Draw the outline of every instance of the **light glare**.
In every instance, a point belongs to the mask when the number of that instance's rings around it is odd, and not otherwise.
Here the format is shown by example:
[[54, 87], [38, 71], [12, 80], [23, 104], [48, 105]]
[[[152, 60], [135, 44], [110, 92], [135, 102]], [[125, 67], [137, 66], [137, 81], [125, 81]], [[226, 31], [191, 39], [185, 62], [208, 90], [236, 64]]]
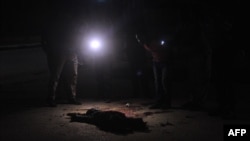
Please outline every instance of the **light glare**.
[[92, 40], [90, 44], [93, 49], [97, 49], [100, 48], [100, 42], [97, 40]]
[[166, 43], [163, 41], [161, 41], [161, 45], [164, 45]]

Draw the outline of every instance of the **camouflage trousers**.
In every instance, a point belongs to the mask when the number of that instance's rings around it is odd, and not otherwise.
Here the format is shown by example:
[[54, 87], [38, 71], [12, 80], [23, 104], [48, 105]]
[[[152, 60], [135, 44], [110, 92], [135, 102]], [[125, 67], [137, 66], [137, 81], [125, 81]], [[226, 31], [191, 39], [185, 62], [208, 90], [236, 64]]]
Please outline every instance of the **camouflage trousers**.
[[76, 95], [77, 76], [78, 64], [78, 59], [76, 54], [72, 53], [66, 53], [64, 54], [47, 54], [48, 65], [50, 73], [49, 83], [48, 90], [48, 99], [53, 100], [55, 100], [56, 96], [56, 93], [58, 89], [58, 85], [59, 81], [62, 82], [65, 89], [64, 89], [67, 94], [69, 100], [70, 99], [75, 99]]

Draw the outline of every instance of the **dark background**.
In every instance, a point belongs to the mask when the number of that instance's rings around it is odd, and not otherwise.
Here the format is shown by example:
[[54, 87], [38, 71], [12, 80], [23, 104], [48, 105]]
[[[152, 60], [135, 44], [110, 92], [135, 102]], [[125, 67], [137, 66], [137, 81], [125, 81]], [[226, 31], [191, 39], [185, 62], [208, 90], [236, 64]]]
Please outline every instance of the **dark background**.
[[[189, 81], [196, 81], [193, 79], [199, 79], [208, 82], [211, 78], [211, 60], [212, 53], [217, 53], [220, 58], [229, 57], [223, 61], [232, 64], [234, 70], [231, 76], [235, 83], [246, 84], [249, 82], [249, 49], [245, 46], [233, 46], [233, 31], [234, 17], [240, 2], [227, 1], [227, 2], [222, 1], [190, 0], [168, 0], [151, 1], [143, 0], [52, 0], [25, 0], [21, 1], [13, 0], [1, 0], [1, 7], [0, 38], [1, 50], [9, 50], [14, 49], [8, 45], [18, 45], [14, 48], [24, 49], [32, 46], [22, 45], [25, 43], [38, 43], [38, 46], [42, 41], [42, 35], [44, 31], [48, 29], [48, 25], [52, 23], [59, 15], [66, 16], [68, 12], [76, 19], [80, 20], [84, 24], [89, 23], [90, 25], [92, 21], [109, 20], [113, 24], [114, 30], [114, 34], [118, 42], [123, 40], [123, 36], [129, 32], [139, 33], [146, 36], [157, 31], [165, 34], [172, 41], [174, 58], [175, 62], [173, 67], [175, 71], [174, 77], [177, 82], [183, 82], [185, 86]], [[4, 70], [11, 72], [14, 70], [9, 70], [3, 65], [1, 65], [2, 75], [5, 76]], [[3, 57], [2, 64], [11, 64]], [[116, 49], [123, 51], [122, 42]], [[15, 62], [10, 65], [16, 66], [19, 62]], [[115, 56], [120, 56], [124, 56], [124, 52]], [[14, 55], [11, 60], [16, 60]], [[20, 72], [25, 71], [25, 69], [20, 69]], [[37, 58], [32, 61], [38, 60], [42, 60]]]

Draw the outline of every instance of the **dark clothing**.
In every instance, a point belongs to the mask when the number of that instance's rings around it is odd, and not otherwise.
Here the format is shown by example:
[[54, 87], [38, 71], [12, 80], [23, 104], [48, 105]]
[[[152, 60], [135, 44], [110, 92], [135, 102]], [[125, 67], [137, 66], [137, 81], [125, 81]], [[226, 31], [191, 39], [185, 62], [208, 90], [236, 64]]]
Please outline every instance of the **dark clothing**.
[[169, 78], [169, 69], [166, 64], [167, 63], [159, 62], [153, 62], [153, 69], [155, 82], [155, 86], [156, 98], [157, 102], [162, 103], [166, 102], [168, 104], [172, 103], [171, 102], [171, 82]]
[[130, 61], [130, 68], [129, 72], [132, 83], [133, 89], [133, 97], [144, 97], [148, 98], [152, 97], [151, 94], [150, 83], [149, 72], [147, 66], [143, 64], [139, 64], [131, 63]]
[[160, 41], [156, 40], [155, 40], [150, 43], [148, 44], [150, 45], [145, 44], [144, 47], [147, 51], [151, 52], [153, 59], [153, 61], [158, 62], [165, 62], [166, 64], [167, 59], [166, 50], [167, 50], [165, 46], [160, 46]]
[[78, 23], [81, 21], [77, 21], [72, 15], [66, 14], [60, 13], [62, 14], [55, 15], [50, 17], [45, 25], [43, 33], [43, 38], [45, 41], [47, 45], [43, 46], [44, 51], [47, 52], [56, 54], [61, 53], [66, 53], [70, 52], [75, 53], [79, 52], [80, 46], [81, 48], [82, 36], [82, 31], [81, 27], [83, 27]]
[[47, 59], [50, 72], [49, 86], [49, 90], [48, 99], [55, 100], [56, 98], [56, 94], [58, 86], [59, 81], [61, 80], [65, 89], [65, 91], [67, 94], [69, 100], [71, 99], [75, 99], [76, 95], [77, 76], [78, 66], [78, 60], [76, 54], [72, 53], [56, 55], [54, 54], [47, 53]]
[[101, 98], [110, 98], [110, 97], [112, 94], [112, 76], [111, 71], [112, 63], [109, 57], [111, 56], [107, 56], [108, 54], [105, 55], [105, 56], [94, 58], [94, 68], [95, 78], [97, 82], [98, 97]]
[[[96, 98], [110, 98], [112, 95], [112, 65], [113, 49], [112, 44], [105, 44], [100, 47], [100, 50], [96, 50], [92, 52], [91, 53], [92, 56], [91, 56], [93, 63], [93, 68], [96, 82], [97, 86], [98, 97]], [[108, 38], [107, 40], [109, 40]]]
[[152, 55], [153, 59], [153, 68], [155, 85], [155, 89], [156, 99], [157, 103], [163, 103], [170, 107], [171, 103], [171, 81], [169, 76], [170, 72], [171, 57], [170, 53], [171, 54], [169, 46], [166, 46], [160, 45], [160, 41], [156, 40], [152, 40], [148, 45], [146, 44], [144, 44], [145, 49], [149, 51]]
[[216, 89], [217, 99], [219, 104], [219, 108], [221, 111], [222, 109], [221, 114], [232, 112], [237, 101], [235, 94], [234, 87], [235, 79], [237, 76], [237, 70], [234, 65], [237, 53], [241, 50], [239, 46], [235, 47], [233, 46], [232, 35], [232, 27], [227, 28], [224, 24], [223, 18], [220, 19], [213, 19], [215, 20], [211, 29], [207, 31], [208, 39], [210, 39], [210, 42], [212, 50], [212, 59], [211, 63], [212, 73], [212, 82]]
[[132, 82], [133, 90], [133, 97], [138, 97], [140, 96], [149, 98], [151, 95], [149, 76], [148, 65], [148, 59], [146, 55], [146, 51], [143, 49], [142, 45], [138, 43], [135, 37], [135, 34], [133, 37], [133, 34], [129, 34], [128, 36], [127, 34], [126, 41], [125, 50], [126, 56], [128, 60], [129, 66], [129, 76]]
[[235, 81], [234, 80], [236, 77], [236, 71], [234, 67], [233, 66], [234, 58], [236, 54], [235, 52], [237, 52], [236, 50], [234, 51], [229, 48], [223, 51], [221, 50], [223, 47], [224, 46], [219, 47], [218, 45], [216, 49], [215, 47], [213, 50], [212, 61], [212, 82], [214, 85], [217, 91], [217, 96], [219, 104], [219, 106], [221, 109], [221, 110], [226, 112], [232, 110], [236, 101], [235, 96], [234, 87], [233, 85]]
[[66, 92], [69, 100], [74, 100], [76, 97], [77, 74], [78, 66], [78, 59], [77, 55], [78, 49], [78, 36], [76, 28], [77, 28], [73, 23], [72, 18], [64, 17], [61, 15], [56, 18], [48, 22], [50, 23], [45, 27], [44, 40], [44, 44], [43, 48], [47, 56], [48, 65], [50, 73], [49, 83], [48, 90], [49, 90], [48, 97], [48, 101], [55, 101], [58, 88], [59, 81], [62, 82]]

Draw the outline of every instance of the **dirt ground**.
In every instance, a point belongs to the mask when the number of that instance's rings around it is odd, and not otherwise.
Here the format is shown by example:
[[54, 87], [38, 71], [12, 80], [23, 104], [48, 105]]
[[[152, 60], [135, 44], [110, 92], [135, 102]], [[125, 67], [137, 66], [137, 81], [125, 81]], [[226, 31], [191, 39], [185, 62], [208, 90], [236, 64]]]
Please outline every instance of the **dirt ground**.
[[[8, 112], [1, 116], [1, 141], [30, 140], [42, 141], [47, 140], [72, 140], [76, 141], [85, 140], [92, 141], [119, 140], [119, 141], [126, 140], [136, 141], [141, 140], [153, 141], [157, 140], [188, 141], [202, 140], [207, 141], [218, 141], [222, 140], [223, 134], [223, 122], [221, 118], [208, 116], [206, 112], [198, 111], [188, 111], [179, 109], [159, 110], [153, 110], [148, 108], [149, 100], [134, 100], [120, 100], [107, 103], [103, 101], [83, 100], [83, 105], [77, 105], [59, 104], [57, 108], [45, 107], [31, 107], [27, 106], [26, 108]], [[112, 110], [119, 111], [130, 117], [141, 117], [147, 124], [149, 128], [149, 132], [135, 132], [130, 134], [124, 135], [104, 131], [99, 129], [94, 125], [77, 122], [70, 122], [70, 117], [66, 115], [69, 113], [84, 113], [91, 108], [95, 108], [101, 110]], [[125, 105], [129, 103], [129, 108]]]
[[[230, 120], [223, 120], [222, 118], [214, 116], [209, 116], [206, 111], [191, 111], [178, 108], [182, 102], [182, 101], [175, 100], [173, 104], [174, 108], [166, 110], [149, 109], [149, 105], [153, 101], [144, 99], [131, 99], [108, 101], [100, 100], [82, 99], [82, 105], [72, 105], [61, 103], [55, 108], [44, 106], [42, 101], [36, 100], [22, 104], [23, 101], [16, 102], [12, 101], [12, 105], [2, 105], [0, 124], [0, 137], [1, 141], [18, 141], [22, 140], [31, 141], [35, 140], [38, 141], [54, 141], [58, 140], [67, 141], [124, 141], [136, 141], [140, 140], [149, 141], [163, 140], [178, 141], [223, 141], [223, 125], [229, 123], [239, 123], [250, 124], [249, 120], [244, 119]], [[112, 110], [124, 113], [127, 117], [142, 118], [146, 123], [149, 131], [145, 132], [136, 132], [125, 134], [119, 134], [99, 129], [97, 126], [91, 124], [79, 122], [71, 122], [70, 117], [66, 114], [73, 113], [83, 113], [92, 108], [105, 111]]]

